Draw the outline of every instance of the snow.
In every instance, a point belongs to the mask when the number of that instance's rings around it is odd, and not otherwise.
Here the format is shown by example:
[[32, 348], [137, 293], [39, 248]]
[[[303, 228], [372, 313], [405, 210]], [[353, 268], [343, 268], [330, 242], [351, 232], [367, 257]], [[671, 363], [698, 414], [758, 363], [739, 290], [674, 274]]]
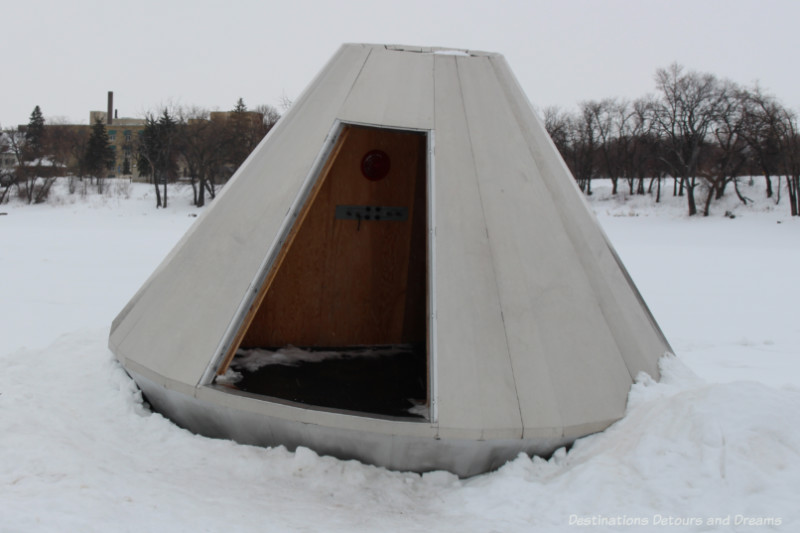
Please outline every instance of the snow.
[[581, 439], [569, 451], [560, 450], [549, 460], [521, 456], [495, 472], [464, 480], [442, 471], [418, 476], [320, 456], [309, 450], [263, 449], [195, 436], [147, 409], [136, 388], [106, 347], [110, 322], [193, 221], [197, 210], [189, 205], [190, 190], [171, 191], [171, 207], [156, 211], [151, 187], [121, 184], [106, 195], [69, 196], [61, 187], [48, 205], [0, 205], [0, 211], [0, 311], [0, 532], [233, 531], [388, 531], [501, 532], [586, 530], [596, 531], [797, 531], [800, 524], [800, 331], [795, 313], [800, 289], [793, 276], [800, 266], [800, 220], [792, 220], [784, 203], [776, 206], [765, 200], [758, 181], [745, 191], [759, 203], [745, 208], [734, 197], [714, 206], [711, 218], [686, 218], [684, 203], [665, 194], [664, 205], [655, 208], [649, 198], [611, 198], [606, 187], [597, 185], [591, 204], [678, 356], [662, 360], [662, 380], [658, 383], [643, 375], [631, 389], [627, 416], [604, 432]]
[[274, 351], [258, 348], [237, 350], [231, 366], [244, 369], [250, 372], [254, 372], [266, 366], [273, 365], [296, 366], [302, 363], [316, 363], [328, 360], [363, 357], [378, 357], [396, 354], [401, 351], [409, 351], [410, 348], [402, 345], [396, 346], [366, 347], [362, 349], [330, 351], [313, 351], [296, 347], [291, 345]]

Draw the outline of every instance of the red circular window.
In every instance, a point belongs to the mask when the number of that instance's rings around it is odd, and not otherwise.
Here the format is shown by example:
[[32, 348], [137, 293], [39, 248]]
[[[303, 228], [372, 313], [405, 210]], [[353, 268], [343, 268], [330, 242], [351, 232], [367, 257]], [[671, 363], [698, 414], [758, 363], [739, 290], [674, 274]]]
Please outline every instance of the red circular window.
[[386, 153], [380, 150], [373, 150], [365, 154], [361, 162], [361, 170], [363, 175], [369, 180], [376, 181], [383, 179], [388, 175], [390, 168], [390, 158]]

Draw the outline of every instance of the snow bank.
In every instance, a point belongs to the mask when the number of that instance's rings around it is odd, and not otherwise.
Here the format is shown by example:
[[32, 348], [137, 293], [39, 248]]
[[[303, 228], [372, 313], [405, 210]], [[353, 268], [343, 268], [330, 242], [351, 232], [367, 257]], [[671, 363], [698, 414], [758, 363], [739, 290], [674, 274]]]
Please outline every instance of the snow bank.
[[4, 371], [0, 376], [4, 417], [0, 418], [0, 499], [3, 508], [1, 531], [220, 531], [232, 528], [238, 531], [375, 531], [562, 531], [572, 524], [595, 522], [600, 530], [617, 531], [610, 520], [647, 520], [651, 527], [656, 520], [699, 518], [705, 525], [688, 531], [706, 531], [706, 521], [741, 517], [778, 519], [788, 532], [800, 523], [796, 501], [800, 478], [800, 392], [796, 389], [775, 389], [752, 381], [712, 385], [697, 377], [675, 357], [664, 361], [661, 384], [644, 377], [632, 389], [627, 417], [604, 432], [581, 440], [568, 453], [561, 449], [550, 461], [522, 456], [493, 473], [462, 481], [442, 471], [419, 476], [318, 456], [310, 450], [261, 449], [194, 436], [146, 409], [134, 385], [105, 348], [107, 328], [69, 333], [44, 350], [22, 350], [3, 356]]
[[[618, 531], [617, 526], [639, 525], [645, 532], [649, 526], [667, 525], [670, 517], [681, 523], [697, 518], [702, 524], [690, 531], [706, 531], [714, 521], [735, 523], [736, 517], [769, 518], [792, 531], [800, 516], [792, 503], [797, 497], [800, 444], [800, 393], [796, 390], [776, 390], [751, 381], [712, 386], [691, 373], [678, 359], [663, 360], [661, 384], [645, 378], [632, 388], [627, 416], [605, 432], [579, 440], [569, 453], [559, 452], [549, 461], [521, 457], [495, 473], [465, 483], [499, 499], [502, 491], [512, 498], [504, 503], [510, 509], [527, 509], [522, 521], [539, 526], [551, 526], [552, 531], [563, 530], [565, 525], [597, 525], [601, 530]], [[487, 498], [483, 505], [477, 497], [468, 506], [485, 505], [480, 512], [490, 513], [493, 498]]]

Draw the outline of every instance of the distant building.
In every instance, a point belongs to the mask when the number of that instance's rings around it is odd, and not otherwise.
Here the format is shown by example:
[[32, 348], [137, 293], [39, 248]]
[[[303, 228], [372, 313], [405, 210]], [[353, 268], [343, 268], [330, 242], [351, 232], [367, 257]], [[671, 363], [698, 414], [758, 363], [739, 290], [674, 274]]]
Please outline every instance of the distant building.
[[[89, 125], [79, 124], [46, 124], [47, 130], [60, 132], [56, 136], [60, 141], [53, 147], [53, 152], [47, 159], [36, 163], [40, 167], [46, 167], [50, 173], [66, 173], [68, 168], [78, 168], [83, 144], [91, 133], [92, 126], [99, 120], [104, 124], [115, 156], [114, 164], [109, 170], [109, 177], [123, 177], [139, 178], [135, 150], [135, 142], [144, 129], [146, 120], [138, 118], [118, 117], [118, 112], [113, 109], [113, 91], [108, 91], [108, 107], [106, 111], [89, 111]], [[0, 170], [4, 175], [13, 172], [18, 166], [16, 154], [8, 148], [7, 143], [0, 142]], [[28, 125], [19, 125], [19, 131], [24, 132]]]
[[231, 111], [212, 111], [209, 115], [209, 120], [216, 122], [220, 122], [239, 116], [253, 127], [256, 127], [262, 124], [264, 120], [264, 116], [262, 113], [255, 111], [245, 111], [241, 112]]
[[[53, 147], [52, 166], [54, 172], [60, 168], [62, 172], [78, 168], [87, 139], [95, 123], [99, 121], [105, 126], [111, 146], [115, 155], [114, 162], [107, 177], [128, 177], [135, 180], [149, 180], [149, 176], [140, 176], [137, 163], [136, 144], [144, 130], [147, 122], [145, 118], [118, 117], [118, 111], [114, 108], [113, 91], [109, 91], [106, 111], [95, 110], [89, 111], [89, 125], [81, 124], [47, 124], [46, 127], [52, 131], [57, 131], [58, 145]], [[215, 111], [210, 113], [207, 119], [189, 119], [189, 125], [201, 121], [208, 121], [219, 124], [234, 120], [236, 125], [246, 132], [238, 144], [245, 150], [244, 157], [259, 142], [269, 128], [264, 129], [264, 114], [256, 111]], [[14, 154], [3, 151], [0, 155], [0, 168], [12, 170], [17, 166]], [[229, 171], [224, 179], [233, 173], [241, 160], [233, 155], [230, 162], [224, 165]], [[178, 176], [188, 176], [188, 169], [184, 161], [179, 160]], [[19, 125], [20, 131], [24, 131], [27, 125]]]
[[[131, 176], [135, 179], [139, 177], [135, 154], [135, 141], [144, 129], [146, 123], [145, 119], [137, 118], [119, 118], [118, 114], [113, 105], [113, 91], [108, 91], [108, 105], [106, 111], [90, 111], [90, 127], [95, 124], [98, 120], [105, 124], [110, 143], [115, 153], [115, 162], [111, 171], [110, 177], [117, 177], [125, 175]], [[124, 174], [125, 164], [127, 158], [130, 174]]]

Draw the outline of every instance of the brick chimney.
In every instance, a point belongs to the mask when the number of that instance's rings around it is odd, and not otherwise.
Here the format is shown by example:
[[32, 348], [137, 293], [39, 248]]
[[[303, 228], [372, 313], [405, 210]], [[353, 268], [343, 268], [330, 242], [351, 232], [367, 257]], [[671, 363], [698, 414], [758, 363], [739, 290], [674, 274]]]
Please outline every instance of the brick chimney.
[[113, 111], [113, 91], [108, 91], [108, 96], [107, 113], [106, 117], [107, 121], [107, 125], [112, 125]]

